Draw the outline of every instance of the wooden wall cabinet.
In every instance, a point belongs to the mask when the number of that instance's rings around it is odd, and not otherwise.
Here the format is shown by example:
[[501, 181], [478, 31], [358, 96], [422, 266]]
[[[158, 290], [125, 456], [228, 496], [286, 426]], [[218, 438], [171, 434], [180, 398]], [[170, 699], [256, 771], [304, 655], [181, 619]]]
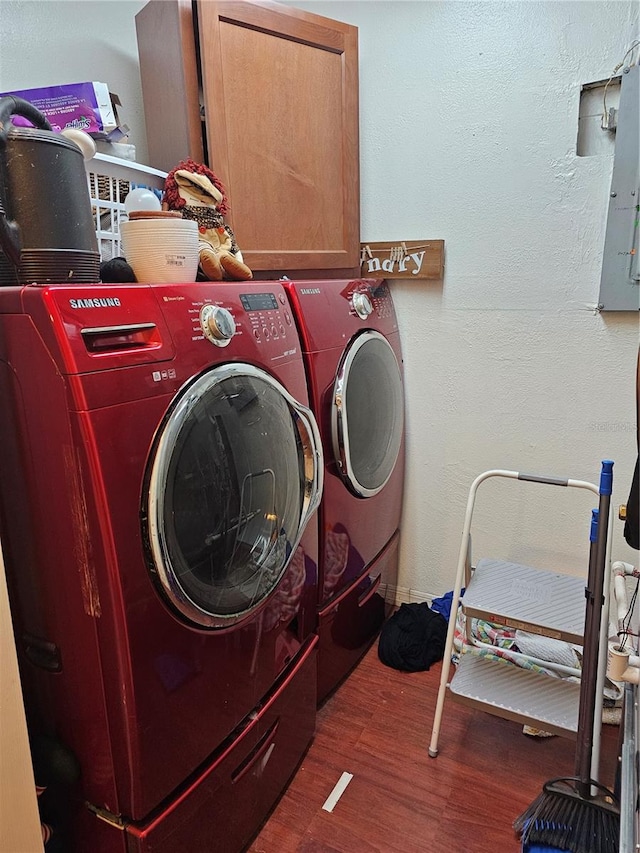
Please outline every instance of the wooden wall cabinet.
[[267, 0], [152, 0], [135, 16], [149, 153], [153, 166], [169, 171], [187, 157], [207, 164], [224, 182], [230, 202], [229, 220], [247, 264], [262, 278], [262, 273], [332, 277], [357, 274], [359, 267], [360, 218], [359, 197], [358, 28]]

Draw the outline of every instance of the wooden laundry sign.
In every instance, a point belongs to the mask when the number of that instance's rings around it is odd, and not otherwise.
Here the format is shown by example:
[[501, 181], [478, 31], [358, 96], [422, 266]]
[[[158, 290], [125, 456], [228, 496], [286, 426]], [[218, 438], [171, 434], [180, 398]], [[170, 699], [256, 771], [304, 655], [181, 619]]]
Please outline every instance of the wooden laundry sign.
[[444, 240], [436, 240], [428, 241], [415, 241], [375, 242], [361, 243], [361, 276], [369, 278], [442, 279], [444, 268]]

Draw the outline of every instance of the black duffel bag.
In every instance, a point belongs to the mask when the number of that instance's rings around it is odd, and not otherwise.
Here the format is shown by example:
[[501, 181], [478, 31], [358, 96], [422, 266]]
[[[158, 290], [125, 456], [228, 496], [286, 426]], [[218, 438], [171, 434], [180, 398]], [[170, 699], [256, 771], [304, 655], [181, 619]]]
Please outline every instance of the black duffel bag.
[[427, 603], [402, 604], [383, 626], [378, 643], [378, 657], [385, 665], [399, 670], [411, 672], [428, 670], [433, 663], [443, 659], [447, 629], [447, 622], [441, 614], [431, 610]]

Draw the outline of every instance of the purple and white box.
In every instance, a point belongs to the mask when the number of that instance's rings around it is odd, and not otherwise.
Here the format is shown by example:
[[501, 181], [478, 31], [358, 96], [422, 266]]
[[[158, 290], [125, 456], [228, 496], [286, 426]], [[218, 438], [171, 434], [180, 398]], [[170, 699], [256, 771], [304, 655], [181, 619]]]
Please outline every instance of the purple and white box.
[[[7, 92], [2, 94], [19, 97], [29, 102], [45, 115], [56, 133], [68, 128], [81, 129], [98, 139], [117, 141], [126, 135], [128, 128], [120, 125], [116, 108], [119, 103], [118, 97], [110, 93], [107, 84], [99, 82], [83, 82]], [[16, 125], [28, 126], [29, 122], [15, 115], [11, 121]]]

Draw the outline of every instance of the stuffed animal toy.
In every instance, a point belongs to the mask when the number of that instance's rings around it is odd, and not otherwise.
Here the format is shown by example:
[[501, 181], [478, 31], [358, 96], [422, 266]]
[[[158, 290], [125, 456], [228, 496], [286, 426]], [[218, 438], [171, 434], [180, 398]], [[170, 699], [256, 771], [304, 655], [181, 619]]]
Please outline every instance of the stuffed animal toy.
[[223, 186], [220, 181], [208, 167], [189, 159], [179, 163], [166, 177], [162, 203], [162, 209], [180, 211], [185, 219], [195, 220], [198, 224], [200, 249], [199, 254], [199, 267], [204, 278], [211, 281], [232, 280], [250, 280], [253, 276], [252, 271], [244, 262], [231, 228], [223, 219], [228, 210], [228, 200]]

